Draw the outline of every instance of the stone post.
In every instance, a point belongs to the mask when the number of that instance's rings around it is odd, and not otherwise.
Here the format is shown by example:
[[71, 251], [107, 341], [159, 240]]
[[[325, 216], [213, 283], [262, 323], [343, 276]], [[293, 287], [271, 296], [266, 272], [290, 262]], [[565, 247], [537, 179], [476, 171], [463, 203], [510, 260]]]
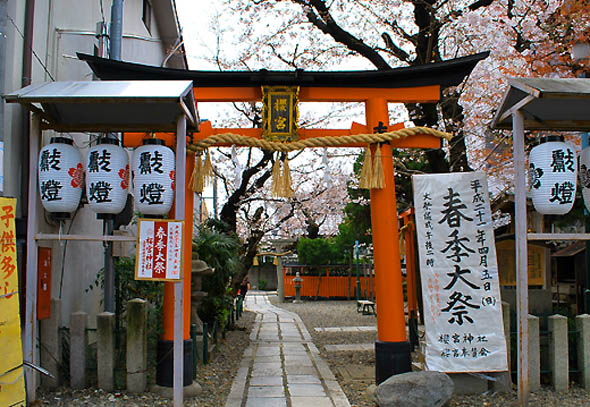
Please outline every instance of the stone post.
[[579, 384], [587, 390], [590, 390], [590, 315], [586, 314], [576, 316], [576, 330], [578, 333], [577, 344], [578, 356]]
[[127, 391], [134, 393], [141, 393], [145, 391], [147, 384], [147, 301], [136, 298], [128, 302], [127, 307], [127, 348], [126, 357], [127, 379]]
[[555, 391], [567, 391], [569, 382], [568, 342], [568, 322], [567, 317], [560, 315], [553, 315], [548, 318], [548, 328], [550, 333], [549, 348], [550, 367], [552, 374], [552, 384]]
[[103, 312], [97, 316], [97, 370], [98, 388], [99, 388], [111, 393], [114, 389], [115, 351], [115, 335], [114, 331], [115, 323], [115, 314], [110, 312]]
[[503, 326], [506, 343], [507, 359], [508, 371], [502, 372], [491, 373], [491, 376], [496, 378], [496, 381], [492, 382], [492, 390], [498, 392], [510, 392], [512, 388], [512, 385], [510, 373], [511, 369], [510, 360], [511, 343], [510, 324], [510, 304], [506, 302], [502, 302]]
[[537, 391], [541, 389], [540, 380], [540, 342], [539, 319], [538, 317], [528, 314], [528, 323], [529, 327], [528, 331], [529, 339], [529, 385], [530, 391]]
[[88, 314], [84, 312], [76, 312], [71, 314], [70, 321], [70, 386], [74, 389], [82, 389], [86, 387], [86, 374], [87, 360], [88, 338], [87, 334]]
[[60, 384], [61, 379], [59, 366], [62, 361], [62, 356], [60, 338], [60, 333], [59, 329], [61, 324], [61, 300], [57, 299], [51, 299], [51, 313], [50, 318], [46, 319], [40, 321], [40, 362], [41, 366], [49, 371], [55, 378], [55, 379], [41, 374], [41, 382], [42, 386], [49, 389], [56, 389]]
[[511, 369], [511, 358], [510, 360], [511, 352], [511, 337], [510, 326], [511, 322], [510, 315], [510, 303], [502, 301], [502, 306], [503, 322], [504, 332], [506, 343], [507, 351], [508, 365], [508, 369], [509, 373]]

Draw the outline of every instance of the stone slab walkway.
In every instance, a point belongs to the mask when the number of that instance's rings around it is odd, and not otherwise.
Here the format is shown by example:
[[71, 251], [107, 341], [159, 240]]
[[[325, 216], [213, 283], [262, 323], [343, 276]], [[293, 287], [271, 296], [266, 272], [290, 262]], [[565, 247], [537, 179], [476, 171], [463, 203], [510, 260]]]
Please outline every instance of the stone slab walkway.
[[347, 351], [347, 352], [354, 351], [375, 351], [375, 343], [369, 343], [367, 344], [347, 344], [325, 345], [324, 347], [326, 351], [330, 352]]
[[345, 332], [377, 332], [377, 326], [345, 326], [343, 327], [317, 327], [313, 329], [319, 333]]
[[350, 404], [327, 363], [320, 357], [318, 349], [313, 343], [309, 333], [298, 315], [274, 306], [270, 303], [266, 293], [249, 291], [245, 300], [245, 308], [257, 314], [251, 335], [251, 345], [245, 350], [241, 364], [225, 406], [234, 407], [350, 407]]

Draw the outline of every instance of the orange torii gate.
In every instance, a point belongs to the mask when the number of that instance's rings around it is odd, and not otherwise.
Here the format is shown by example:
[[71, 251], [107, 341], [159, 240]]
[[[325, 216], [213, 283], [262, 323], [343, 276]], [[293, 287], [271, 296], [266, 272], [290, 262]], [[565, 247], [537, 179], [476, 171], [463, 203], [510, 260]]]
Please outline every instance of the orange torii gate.
[[[87, 62], [99, 78], [111, 80], [134, 79], [192, 79], [194, 84], [194, 96], [197, 103], [218, 102], [257, 102], [263, 99], [263, 86], [295, 86], [299, 88], [298, 97], [300, 102], [359, 102], [365, 105], [366, 125], [354, 123], [350, 129], [298, 129], [299, 144], [315, 138], [321, 139], [346, 136], [392, 134], [401, 129], [402, 125], [389, 126], [388, 103], [437, 103], [445, 87], [458, 85], [488, 53], [481, 54], [423, 66], [393, 69], [388, 71], [316, 72], [295, 71], [219, 72], [187, 71], [153, 67], [104, 59], [78, 53], [79, 58]], [[376, 346], [376, 380], [378, 384], [392, 375], [411, 370], [411, 348], [406, 336], [394, 177], [392, 148], [440, 148], [442, 133], [426, 129], [401, 138], [393, 138], [367, 142], [353, 137], [351, 142], [337, 144], [342, 147], [364, 147], [372, 142], [373, 159], [380, 158], [383, 170], [384, 187], [370, 189], [373, 243], [374, 247], [378, 335]], [[213, 128], [209, 122], [202, 122], [200, 132], [191, 135], [193, 144], [186, 149], [199, 152], [210, 146], [240, 145], [236, 140], [262, 140], [263, 129], [245, 128]], [[172, 287], [165, 288], [163, 341], [171, 341], [173, 337]], [[190, 269], [192, 244], [187, 235], [185, 243], [185, 270]], [[184, 325], [184, 339], [189, 340], [190, 313], [185, 302]], [[125, 135], [126, 146], [139, 145], [143, 135]], [[271, 147], [279, 151], [290, 151], [289, 143], [275, 143]], [[190, 298], [190, 278], [185, 278], [185, 298]], [[223, 140], [220, 135], [236, 136]], [[187, 219], [186, 230], [193, 230]], [[375, 145], [379, 145], [380, 154], [376, 154]], [[192, 213], [192, 208], [186, 207], [186, 213]], [[336, 146], [333, 142], [321, 146]], [[187, 199], [187, 206], [193, 204]], [[256, 144], [244, 143], [249, 146]]]

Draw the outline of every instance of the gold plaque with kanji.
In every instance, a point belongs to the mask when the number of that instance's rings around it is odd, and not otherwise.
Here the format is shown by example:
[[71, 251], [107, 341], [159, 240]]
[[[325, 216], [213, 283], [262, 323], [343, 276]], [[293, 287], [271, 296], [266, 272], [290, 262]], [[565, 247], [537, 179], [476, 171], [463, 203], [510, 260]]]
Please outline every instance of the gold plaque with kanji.
[[297, 126], [298, 116], [298, 97], [299, 87], [266, 87], [262, 87], [263, 103], [263, 139], [276, 142], [285, 142], [296, 141], [298, 138]]

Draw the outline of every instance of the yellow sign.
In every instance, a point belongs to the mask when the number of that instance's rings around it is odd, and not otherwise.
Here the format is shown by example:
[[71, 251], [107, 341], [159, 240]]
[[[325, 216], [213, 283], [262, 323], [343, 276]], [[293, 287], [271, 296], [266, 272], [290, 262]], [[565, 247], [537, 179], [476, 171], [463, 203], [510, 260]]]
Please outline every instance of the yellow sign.
[[270, 141], [287, 142], [298, 140], [297, 124], [298, 118], [298, 97], [299, 87], [262, 87], [263, 103], [263, 138]]
[[[500, 278], [500, 284], [503, 286], [516, 286], [515, 257], [515, 241], [510, 239], [496, 242], [497, 259]], [[528, 282], [529, 286], [543, 286], [545, 283], [545, 248], [531, 244], [528, 244], [527, 248], [528, 260]]]
[[16, 259], [15, 216], [16, 199], [12, 198], [0, 198], [0, 348], [3, 356], [0, 360], [0, 406], [25, 406], [26, 400], [20, 325], [17, 264]]

